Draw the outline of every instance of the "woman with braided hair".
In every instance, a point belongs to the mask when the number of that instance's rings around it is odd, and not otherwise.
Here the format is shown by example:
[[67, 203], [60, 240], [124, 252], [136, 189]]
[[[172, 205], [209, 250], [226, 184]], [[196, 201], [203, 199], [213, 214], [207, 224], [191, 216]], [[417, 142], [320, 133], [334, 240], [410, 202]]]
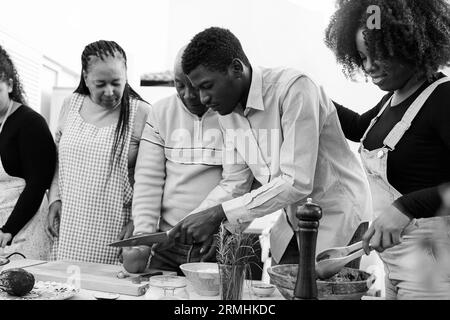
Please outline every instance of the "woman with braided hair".
[[0, 255], [7, 255], [13, 252], [19, 252], [31, 259], [48, 260], [52, 239], [45, 234], [44, 229], [46, 225], [47, 211], [47, 200], [44, 196], [46, 191], [50, 186], [56, 162], [56, 149], [50, 132], [46, 122], [42, 116], [26, 105], [22, 86], [16, 69], [7, 52], [0, 45], [0, 227]]
[[387, 93], [375, 107], [360, 115], [335, 103], [343, 131], [348, 139], [361, 142], [359, 151], [371, 186], [375, 218], [362, 240], [367, 254], [370, 250], [369, 245], [378, 251], [386, 271], [386, 296], [390, 299], [450, 299], [449, 266], [441, 267], [450, 261], [450, 217], [434, 217], [441, 205], [439, 193], [440, 186], [450, 180], [450, 78], [438, 70], [450, 64], [450, 4], [445, 0], [340, 0], [326, 32], [326, 44], [335, 54], [338, 62], [342, 64], [346, 75], [351, 78], [360, 70], [364, 71], [374, 84]]
[[82, 72], [79, 86], [72, 95], [65, 100], [61, 110], [58, 128], [55, 137], [58, 150], [58, 159], [57, 168], [50, 191], [50, 204], [48, 233], [55, 237], [53, 257], [57, 259], [116, 264], [121, 260], [120, 250], [106, 245], [112, 241], [130, 236], [133, 232], [131, 218], [131, 206], [134, 169], [140, 139], [150, 106], [132, 89], [127, 80], [127, 60], [125, 52], [116, 42], [100, 40], [86, 46], [81, 56]]

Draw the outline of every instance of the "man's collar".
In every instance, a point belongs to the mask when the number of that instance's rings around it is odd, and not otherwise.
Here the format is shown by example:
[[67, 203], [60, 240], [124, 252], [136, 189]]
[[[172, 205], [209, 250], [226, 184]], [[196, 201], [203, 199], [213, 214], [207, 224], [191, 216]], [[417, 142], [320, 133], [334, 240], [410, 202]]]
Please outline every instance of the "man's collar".
[[263, 111], [264, 109], [263, 99], [262, 94], [262, 72], [260, 68], [259, 67], [256, 67], [252, 68], [252, 76], [251, 83], [247, 100], [246, 110], [251, 108], [252, 109], [260, 110]]

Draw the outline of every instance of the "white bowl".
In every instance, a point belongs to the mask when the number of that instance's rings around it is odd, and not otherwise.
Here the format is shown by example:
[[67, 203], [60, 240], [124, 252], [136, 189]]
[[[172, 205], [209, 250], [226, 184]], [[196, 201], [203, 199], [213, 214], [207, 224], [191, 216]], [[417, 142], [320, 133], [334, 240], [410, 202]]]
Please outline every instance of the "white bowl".
[[180, 268], [185, 275], [188, 281], [193, 285], [194, 291], [200, 295], [205, 296], [215, 296], [219, 294], [219, 272], [217, 263], [201, 262], [196, 263], [187, 263], [180, 265]]
[[253, 282], [251, 287], [253, 292], [256, 296], [263, 297], [267, 297], [273, 294], [275, 290], [275, 285], [261, 282]]

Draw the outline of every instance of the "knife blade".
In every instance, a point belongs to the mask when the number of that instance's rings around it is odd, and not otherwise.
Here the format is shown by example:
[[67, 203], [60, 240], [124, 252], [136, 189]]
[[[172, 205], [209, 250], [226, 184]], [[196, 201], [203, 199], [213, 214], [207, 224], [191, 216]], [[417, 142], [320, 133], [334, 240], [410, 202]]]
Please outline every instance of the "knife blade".
[[150, 246], [156, 243], [161, 243], [166, 242], [169, 238], [169, 234], [172, 234], [172, 236], [177, 237], [177, 235], [173, 235], [177, 227], [189, 216], [196, 213], [190, 213], [180, 220], [175, 226], [168, 230], [164, 232], [158, 232], [146, 234], [142, 234], [128, 238], [127, 239], [114, 242], [108, 244], [108, 246], [117, 247], [125, 247], [141, 245], [148, 245]]
[[117, 247], [128, 247], [142, 245], [148, 245], [150, 246], [156, 243], [166, 242], [169, 238], [168, 233], [170, 232], [168, 231], [164, 232], [159, 232], [147, 234], [143, 234], [131, 237], [124, 240], [122, 240], [114, 242], [108, 244], [108, 246]]

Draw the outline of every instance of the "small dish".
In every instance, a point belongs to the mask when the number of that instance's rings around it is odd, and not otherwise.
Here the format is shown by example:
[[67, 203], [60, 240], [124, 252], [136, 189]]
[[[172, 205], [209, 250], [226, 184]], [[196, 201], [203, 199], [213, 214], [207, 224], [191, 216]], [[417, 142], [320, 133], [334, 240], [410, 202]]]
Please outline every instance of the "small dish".
[[98, 292], [94, 294], [94, 298], [98, 300], [115, 300], [119, 298], [120, 296], [119, 294], [111, 293], [102, 292]]
[[260, 283], [253, 283], [252, 286], [252, 290], [255, 295], [259, 297], [266, 297], [270, 296], [274, 293], [275, 289], [275, 285], [266, 283], [258, 282]]

